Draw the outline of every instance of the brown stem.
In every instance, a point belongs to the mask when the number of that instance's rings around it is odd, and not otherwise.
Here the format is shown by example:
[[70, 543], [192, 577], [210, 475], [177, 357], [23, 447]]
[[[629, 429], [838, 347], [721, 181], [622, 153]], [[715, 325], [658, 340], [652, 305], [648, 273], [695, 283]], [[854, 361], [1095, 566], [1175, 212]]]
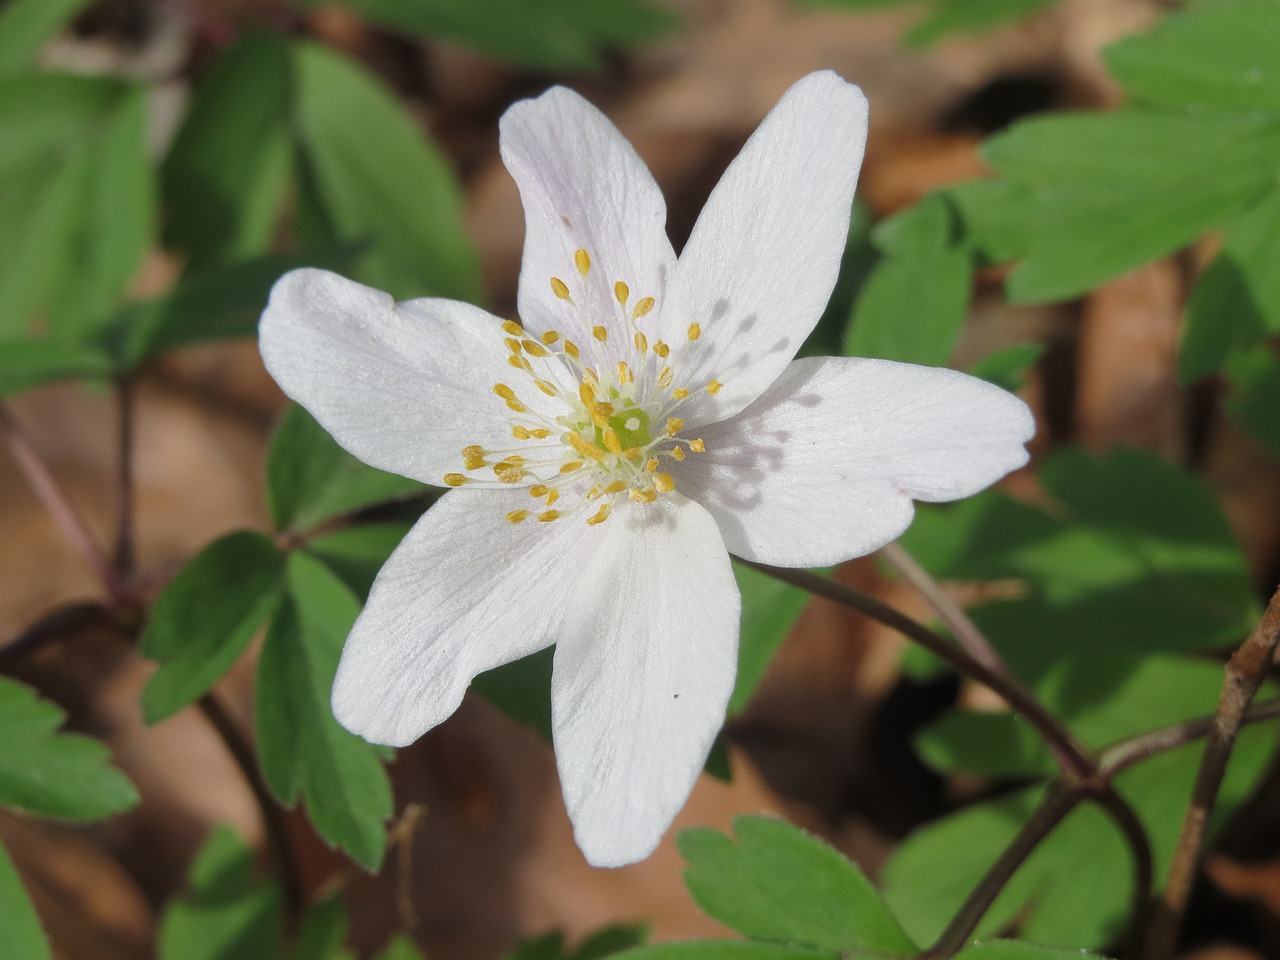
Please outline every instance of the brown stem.
[[[1206, 737], [1213, 729], [1214, 717], [1199, 717], [1134, 736], [1110, 745], [1099, 752], [1099, 769], [1108, 779], [1149, 758]], [[1248, 708], [1240, 720], [1241, 727], [1260, 722], [1280, 718], [1280, 696]]]
[[1035, 727], [1065, 773], [1080, 780], [1090, 779], [1096, 772], [1096, 763], [1059, 720], [1051, 715], [1017, 679], [1009, 674], [994, 671], [935, 632], [884, 603], [849, 586], [802, 569], [779, 568], [747, 561], [740, 561], [777, 579], [861, 612], [870, 617], [893, 628], [923, 646], [963, 675], [984, 684], [1002, 697], [1013, 711]]
[[1130, 918], [1124, 940], [1133, 944], [1136, 951], [1141, 941], [1151, 900], [1154, 880], [1154, 856], [1146, 829], [1134, 810], [1109, 783], [1092, 798], [1114, 822], [1124, 838], [1133, 856], [1134, 883]]
[[212, 692], [201, 697], [198, 703], [199, 709], [219, 736], [244, 776], [259, 808], [270, 847], [280, 873], [290, 916], [296, 917], [304, 899], [298, 868], [284, 816], [261, 775], [253, 749], [236, 723]]
[[134, 395], [132, 381], [123, 377], [117, 383], [118, 412], [119, 417], [117, 479], [117, 525], [113, 567], [119, 576], [126, 578], [132, 575], [135, 562], [133, 529], [135, 500], [133, 463], [134, 455]]
[[915, 559], [910, 553], [897, 542], [893, 542], [880, 549], [880, 553], [902, 578], [912, 585], [930, 604], [959, 644], [973, 659], [993, 672], [1008, 675], [1009, 671], [1000, 655], [967, 615], [960, 605]]
[[64, 537], [85, 559], [116, 606], [127, 606], [131, 600], [129, 589], [110, 564], [83, 521], [53, 476], [51, 471], [16, 421], [7, 405], [0, 403], [0, 425], [14, 459]]
[[1163, 960], [1173, 955], [1199, 860], [1208, 823], [1237, 736], [1249, 704], [1264, 680], [1280, 637], [1280, 589], [1276, 589], [1259, 623], [1227, 662], [1223, 688], [1208, 733], [1208, 739], [1170, 870], [1163, 897], [1153, 913], [1144, 960]]
[[56, 642], [81, 629], [93, 625], [116, 625], [115, 621], [108, 610], [98, 602], [83, 602], [59, 608], [41, 618], [9, 642], [0, 647], [0, 671], [49, 643]]
[[933, 946], [921, 956], [921, 960], [945, 960], [967, 947], [982, 918], [1017, 870], [1034, 850], [1079, 803], [1086, 798], [1088, 791], [1084, 786], [1057, 781], [1050, 786], [1041, 804], [1027, 821], [1014, 839], [984, 876]]

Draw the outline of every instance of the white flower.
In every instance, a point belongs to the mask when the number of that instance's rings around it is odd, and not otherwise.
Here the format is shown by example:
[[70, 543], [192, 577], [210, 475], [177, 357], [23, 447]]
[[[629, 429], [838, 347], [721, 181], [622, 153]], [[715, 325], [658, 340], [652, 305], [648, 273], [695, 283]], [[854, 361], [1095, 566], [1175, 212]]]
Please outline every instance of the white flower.
[[687, 797], [721, 725], [735, 677], [740, 601], [728, 554], [779, 566], [820, 566], [868, 553], [898, 536], [912, 520], [912, 500], [945, 501], [972, 494], [1023, 463], [1034, 422], [1021, 400], [958, 372], [868, 359], [792, 358], [826, 305], [837, 274], [866, 133], [866, 102], [858, 88], [827, 71], [805, 77], [787, 92], [736, 158], [711, 196], [678, 261], [665, 233], [665, 204], [648, 170], [606, 117], [564, 87], [512, 106], [501, 120], [501, 153], [522, 194], [527, 228], [518, 299], [523, 328], [465, 304], [435, 298], [403, 302], [321, 270], [297, 270], [278, 281], [261, 323], [261, 350], [272, 376], [354, 455], [377, 467], [452, 489], [428, 510], [385, 565], [344, 649], [333, 692], [334, 714], [350, 730], [380, 744], [407, 745], [454, 712], [474, 675], [554, 644], [553, 728], [561, 784], [579, 845], [593, 865], [620, 865], [648, 856]]

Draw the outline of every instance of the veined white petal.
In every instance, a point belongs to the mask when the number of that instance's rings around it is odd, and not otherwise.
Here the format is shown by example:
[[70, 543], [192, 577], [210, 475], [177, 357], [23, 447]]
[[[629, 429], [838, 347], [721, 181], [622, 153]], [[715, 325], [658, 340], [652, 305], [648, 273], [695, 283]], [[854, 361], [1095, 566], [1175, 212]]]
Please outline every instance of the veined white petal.
[[867, 133], [867, 103], [859, 89], [828, 70], [805, 77], [788, 90], [732, 162], [706, 204], [679, 261], [668, 307], [661, 316], [662, 338], [673, 346], [686, 343], [690, 324], [698, 323], [701, 334], [676, 372], [678, 381], [694, 390], [715, 379], [724, 384], [718, 395], [699, 394], [683, 416], [692, 425], [716, 422], [746, 407], [782, 372], [821, 315], [833, 289], [847, 235], [853, 196]]
[[410, 743], [455, 712], [473, 676], [546, 647], [560, 636], [565, 606], [581, 590], [582, 569], [572, 558], [593, 556], [600, 549], [601, 529], [568, 519], [542, 524], [532, 517], [516, 525], [504, 519], [509, 511], [538, 506], [525, 490], [458, 490], [447, 492], [416, 524], [380, 571], [364, 609], [347, 640], [335, 678], [332, 701], [335, 717], [348, 729], [373, 742], [398, 746]]
[[[368, 464], [428, 483], [441, 485], [444, 474], [462, 469], [462, 447], [475, 444], [488, 448], [511, 446], [509, 411], [492, 389], [499, 382], [518, 383], [526, 378], [507, 364], [508, 353], [498, 319], [477, 307], [442, 299], [422, 299], [396, 304], [389, 295], [320, 269], [299, 269], [286, 274], [275, 285], [260, 324], [260, 348], [266, 367], [285, 393], [310, 411], [344, 448]], [[564, 410], [554, 401], [531, 388], [518, 395], [522, 403], [553, 416]]]
[[597, 866], [616, 866], [641, 859], [651, 852], [688, 796], [723, 720], [735, 677], [740, 598], [728, 557], [713, 519], [705, 510], [677, 494], [649, 506], [621, 505], [599, 529], [606, 535], [595, 551], [572, 564], [580, 576], [570, 620], [565, 623], [555, 653], [552, 692], [554, 742], [561, 783], [578, 842], [588, 861]]
[[1013, 395], [979, 379], [955, 371], [873, 359], [811, 358], [796, 360], [764, 395], [734, 418], [702, 429], [707, 452], [686, 459], [675, 472], [677, 488], [712, 512], [731, 552], [746, 559], [782, 566], [821, 566], [872, 552], [900, 535], [913, 518], [912, 500], [947, 501], [971, 495], [1028, 461], [1024, 443], [1034, 434], [1034, 419], [1025, 404]]
[[[603, 324], [616, 337], [629, 337], [626, 320], [642, 298], [653, 297], [656, 304], [645, 323], [652, 324], [665, 303], [668, 285], [675, 268], [675, 256], [665, 232], [666, 206], [660, 191], [642, 160], [609, 120], [582, 97], [564, 87], [555, 87], [537, 98], [516, 103], [501, 117], [501, 156], [520, 189], [526, 220], [524, 254], [519, 282], [518, 307], [523, 324], [538, 334], [553, 329], [569, 334], [584, 351], [595, 351], [591, 327]], [[575, 252], [586, 249], [592, 262], [586, 278], [575, 265]], [[574, 302], [560, 300], [552, 291], [552, 277], [565, 283]], [[627, 284], [630, 299], [625, 307], [614, 297], [617, 280]]]

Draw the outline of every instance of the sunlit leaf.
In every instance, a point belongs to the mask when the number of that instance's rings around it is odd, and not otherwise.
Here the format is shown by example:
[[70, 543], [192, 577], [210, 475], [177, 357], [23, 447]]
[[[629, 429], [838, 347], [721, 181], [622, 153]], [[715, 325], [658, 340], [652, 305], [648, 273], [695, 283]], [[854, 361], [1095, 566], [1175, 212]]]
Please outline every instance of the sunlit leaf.
[[32, 66], [41, 47], [55, 36], [71, 18], [90, 5], [93, 0], [10, 0], [0, 12], [0, 72], [16, 72]]
[[67, 379], [88, 380], [100, 380], [109, 376], [114, 369], [110, 358], [100, 351], [90, 347], [53, 341], [20, 339], [0, 343], [0, 396], [6, 396], [49, 383]]

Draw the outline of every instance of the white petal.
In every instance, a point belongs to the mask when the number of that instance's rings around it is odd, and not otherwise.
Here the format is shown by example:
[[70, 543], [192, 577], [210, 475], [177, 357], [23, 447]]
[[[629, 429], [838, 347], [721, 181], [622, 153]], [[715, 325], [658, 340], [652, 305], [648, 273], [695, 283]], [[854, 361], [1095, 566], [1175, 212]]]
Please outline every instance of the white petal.
[[[425, 299], [396, 304], [389, 295], [322, 270], [302, 269], [288, 273], [276, 283], [260, 324], [260, 347], [266, 367], [287, 395], [308, 409], [345, 449], [369, 464], [428, 483], [440, 484], [445, 473], [461, 470], [463, 446], [510, 447], [509, 411], [492, 390], [497, 383], [525, 377], [509, 366], [499, 321], [479, 308], [448, 300]], [[524, 389], [517, 396], [532, 408], [550, 411], [552, 406], [536, 389]]]
[[782, 566], [820, 566], [869, 553], [897, 537], [913, 519], [912, 500], [947, 501], [973, 494], [1028, 461], [1023, 444], [1034, 434], [1034, 419], [1023, 401], [996, 386], [955, 371], [873, 359], [811, 358], [795, 361], [760, 399], [732, 419], [702, 429], [707, 452], [691, 455], [674, 473], [678, 490], [705, 506], [716, 519], [730, 552], [746, 559]]
[[[629, 286], [631, 305], [643, 297], [654, 297], [658, 305], [651, 317], [661, 311], [676, 260], [665, 230], [667, 207], [647, 167], [610, 121], [582, 97], [564, 87], [555, 87], [536, 99], [521, 101], [506, 111], [500, 124], [502, 158], [520, 189], [526, 220], [524, 254], [519, 284], [519, 312], [523, 323], [532, 331], [560, 330], [575, 339], [584, 350], [593, 350], [590, 328], [598, 323], [621, 333], [622, 309], [614, 298], [614, 282], [621, 280]], [[554, 276], [570, 287], [576, 306], [555, 298], [550, 285]], [[588, 251], [593, 263], [585, 281], [575, 266], [574, 254], [580, 248]]]
[[639, 860], [651, 853], [691, 790], [723, 719], [735, 676], [740, 599], [727, 554], [712, 518], [701, 507], [675, 494], [648, 506], [623, 505], [599, 528], [608, 535], [594, 555], [582, 558], [576, 606], [555, 651], [553, 680], [553, 720], [556, 755], [564, 794], [579, 845], [592, 865], [615, 866]]
[[343, 726], [373, 742], [399, 746], [410, 743], [454, 712], [473, 676], [550, 645], [556, 639], [566, 599], [580, 589], [581, 571], [575, 559], [591, 551], [590, 540], [601, 540], [599, 528], [567, 520], [512, 524], [505, 519], [506, 512], [535, 504], [526, 491], [458, 489], [445, 494], [411, 530], [378, 575], [369, 598], [344, 647], [333, 689], [333, 712]]
[[847, 235], [852, 202], [867, 132], [867, 103], [860, 90], [829, 71], [808, 75], [789, 89], [748, 141], [712, 193], [679, 260], [669, 308], [662, 316], [663, 339], [674, 346], [685, 343], [689, 324], [699, 322], [702, 335], [676, 373], [679, 383], [694, 391], [715, 378], [725, 384], [717, 397], [701, 394], [683, 417], [692, 425], [727, 418], [755, 399], [781, 373], [822, 314], [834, 285]]

